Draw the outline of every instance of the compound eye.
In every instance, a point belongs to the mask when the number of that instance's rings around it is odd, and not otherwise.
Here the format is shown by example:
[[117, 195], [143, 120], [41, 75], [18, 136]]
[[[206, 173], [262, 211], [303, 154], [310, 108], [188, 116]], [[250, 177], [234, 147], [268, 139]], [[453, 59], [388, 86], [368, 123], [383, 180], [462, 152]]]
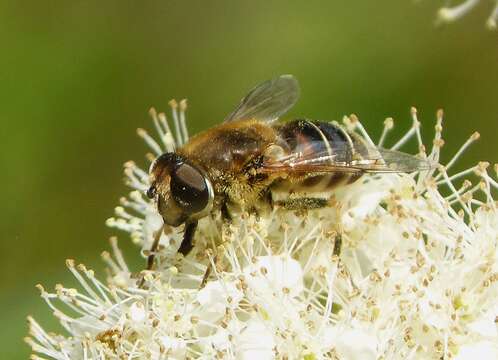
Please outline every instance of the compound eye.
[[186, 213], [193, 214], [202, 211], [208, 206], [210, 199], [210, 190], [207, 182], [208, 180], [196, 169], [192, 166], [186, 163], [181, 163], [171, 174], [170, 190], [173, 198], [181, 208], [183, 208]]

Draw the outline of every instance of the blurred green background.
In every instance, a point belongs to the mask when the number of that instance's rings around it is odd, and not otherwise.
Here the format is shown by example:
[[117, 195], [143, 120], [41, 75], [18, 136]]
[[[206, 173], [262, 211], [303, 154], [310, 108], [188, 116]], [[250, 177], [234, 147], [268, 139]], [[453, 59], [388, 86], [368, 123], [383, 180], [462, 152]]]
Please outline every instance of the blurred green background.
[[[58, 282], [73, 284], [63, 262], [67, 258], [74, 258], [98, 270], [102, 269], [99, 253], [108, 248], [107, 238], [116, 232], [103, 226], [119, 199], [127, 190], [121, 181], [122, 163], [130, 158], [142, 163], [145, 147], [134, 134], [137, 127], [152, 128], [146, 111], [151, 105], [166, 111], [169, 98], [189, 98], [191, 131], [197, 132], [221, 121], [251, 86], [278, 74], [292, 73], [301, 81], [302, 98], [290, 115], [322, 119], [340, 119], [345, 114], [356, 113], [375, 137], [379, 135], [384, 117], [393, 116], [397, 121], [397, 130], [405, 130], [410, 125], [409, 108], [417, 105], [427, 139], [432, 135], [436, 109], [445, 108], [446, 158], [476, 129], [484, 136], [458, 165], [463, 167], [482, 159], [497, 163], [498, 98], [498, 33], [484, 30], [484, 21], [490, 10], [484, 5], [456, 24], [438, 28], [433, 25], [439, 1], [412, 2], [396, 0], [318, 1], [24, 1], [0, 2], [0, 122], [0, 153], [2, 196], [0, 211], [0, 317], [0, 359], [26, 359], [30, 350], [21, 342], [27, 331], [25, 317], [31, 313], [49, 330], [60, 330], [34, 287], [38, 281], [51, 289]], [[144, 264], [126, 236], [118, 234], [128, 259], [137, 269]]]

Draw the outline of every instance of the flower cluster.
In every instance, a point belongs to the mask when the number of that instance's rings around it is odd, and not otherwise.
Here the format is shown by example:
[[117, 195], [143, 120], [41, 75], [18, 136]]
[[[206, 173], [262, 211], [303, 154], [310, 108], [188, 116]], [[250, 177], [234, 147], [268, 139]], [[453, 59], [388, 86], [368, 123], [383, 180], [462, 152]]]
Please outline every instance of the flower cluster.
[[[449, 4], [439, 9], [438, 14], [438, 21], [447, 23], [455, 21], [459, 19], [470, 12], [473, 8], [481, 2], [481, 0], [463, 0], [459, 4], [451, 6]], [[498, 20], [498, 1], [494, 0], [494, 6], [492, 11], [486, 22], [486, 26], [490, 29], [496, 29]]]
[[[483, 163], [456, 173], [449, 172], [467, 147], [480, 136], [472, 135], [452, 159], [444, 166], [410, 175], [390, 174], [369, 175], [336, 191], [325, 209], [293, 211], [275, 207], [267, 217], [243, 213], [228, 224], [215, 215], [200, 222], [194, 250], [186, 257], [175, 254], [182, 236], [181, 229], [169, 229], [161, 234], [154, 271], [131, 272], [118, 247], [116, 238], [111, 239], [112, 254], [105, 252], [102, 256], [109, 269], [107, 281], [99, 280], [91, 270], [68, 259], [67, 266], [81, 285], [81, 290], [57, 285], [54, 292], [39, 286], [41, 295], [65, 329], [66, 335], [49, 334], [33, 318], [29, 317], [30, 337], [26, 339], [33, 349], [33, 359], [335, 359], [435, 359], [498, 358], [498, 211], [492, 193], [498, 186], [495, 167], [489, 175], [489, 164]], [[128, 232], [146, 257], [162, 222], [153, 204], [143, 195], [148, 186], [148, 173], [129, 161], [125, 166], [126, 181], [133, 190], [116, 209], [116, 217], [108, 220], [107, 225]], [[171, 102], [175, 136], [170, 129], [165, 115], [151, 111], [159, 142], [142, 129], [137, 132], [153, 150], [150, 159], [188, 141], [185, 123], [186, 102]], [[412, 109], [413, 127], [391, 148], [398, 149], [411, 139], [417, 140], [420, 155], [438, 164], [442, 145], [442, 112], [438, 112], [432, 149], [427, 153], [420, 134], [416, 110]], [[356, 116], [344, 117], [344, 126], [371, 140]], [[383, 146], [394, 121], [387, 118], [378, 146]], [[201, 286], [208, 265], [212, 272], [205, 286]]]

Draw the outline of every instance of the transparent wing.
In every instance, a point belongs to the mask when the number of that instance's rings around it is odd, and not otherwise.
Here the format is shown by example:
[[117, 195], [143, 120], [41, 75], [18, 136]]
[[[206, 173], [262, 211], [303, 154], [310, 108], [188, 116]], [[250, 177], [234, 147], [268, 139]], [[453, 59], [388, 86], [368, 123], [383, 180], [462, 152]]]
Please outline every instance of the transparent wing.
[[380, 154], [385, 167], [389, 168], [391, 172], [399, 172], [408, 173], [418, 171], [429, 170], [437, 166], [437, 164], [431, 162], [427, 159], [422, 158], [418, 156], [411, 155], [403, 152], [392, 150], [385, 149], [381, 148], [377, 148], [377, 150]]
[[269, 122], [274, 121], [287, 112], [298, 100], [300, 92], [298, 81], [291, 75], [283, 75], [266, 81], [252, 89], [241, 101], [237, 108], [224, 120], [227, 122], [239, 120], [256, 119]]
[[[368, 152], [352, 154], [351, 147], [345, 144], [341, 146], [334, 146], [333, 150], [329, 148], [319, 152], [312, 150], [317, 148], [316, 144], [310, 143], [308, 149], [302, 148], [294, 152], [275, 159], [267, 159], [263, 164], [260, 171], [266, 173], [284, 172], [288, 174], [311, 173], [345, 172], [352, 173], [409, 173], [417, 171], [428, 170], [437, 166], [428, 160], [402, 152], [380, 148], [373, 147], [369, 147]], [[350, 159], [349, 161], [343, 159]]]

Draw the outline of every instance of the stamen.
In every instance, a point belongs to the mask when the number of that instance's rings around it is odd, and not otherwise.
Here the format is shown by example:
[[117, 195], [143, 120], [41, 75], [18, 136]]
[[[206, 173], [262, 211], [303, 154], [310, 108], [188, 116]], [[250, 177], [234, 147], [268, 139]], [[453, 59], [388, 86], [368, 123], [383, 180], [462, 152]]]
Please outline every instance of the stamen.
[[156, 130], [163, 145], [167, 152], [174, 152], [175, 148], [174, 140], [166, 117], [164, 113], [157, 114], [156, 110], [152, 107], [149, 112], [149, 113], [153, 120], [154, 126]]
[[486, 23], [487, 27], [492, 30], [496, 30], [498, 21], [498, 1], [497, 1], [493, 10], [492, 13], [488, 19]]
[[374, 143], [361, 123], [358, 118], [355, 114], [351, 114], [350, 117], [350, 118], [352, 122], [359, 131], [361, 135], [371, 146], [375, 147], [375, 145]]
[[465, 181], [462, 186], [458, 189], [457, 193], [453, 193], [445, 198], [447, 200], [445, 201], [451, 202], [452, 200], [457, 198], [458, 196], [459, 195], [463, 194], [467, 190], [472, 193], [478, 190], [479, 189], [479, 185], [474, 186], [473, 188], [469, 189], [471, 185], [472, 185], [470, 181], [466, 180]]
[[143, 129], [138, 127], [137, 131], [137, 135], [142, 138], [151, 149], [155, 152], [156, 156], [160, 156], [163, 152], [158, 143]]
[[411, 108], [411, 113], [413, 124], [418, 124], [415, 129], [416, 136], [418, 144], [419, 153], [425, 157], [426, 157], [425, 148], [425, 147], [423, 143], [421, 134], [420, 129], [420, 122], [418, 119], [417, 113], [417, 109], [414, 107]]
[[117, 237], [114, 237], [114, 236], [109, 239], [114, 256], [116, 259], [120, 267], [120, 270], [127, 272], [129, 272], [129, 270], [125, 261], [122, 253], [118, 246], [118, 241]]
[[308, 272], [309, 268], [314, 260], [314, 257], [316, 249], [317, 249], [320, 238], [321, 237], [316, 236], [311, 251], [310, 255], [303, 268], [304, 273], [305, 272]]
[[377, 145], [377, 147], [382, 148], [386, 137], [388, 133], [389, 132], [393, 129], [394, 125], [394, 121], [393, 118], [389, 117], [385, 119], [384, 124], [383, 130], [381, 136]]
[[160, 139], [163, 139], [167, 131], [167, 129], [163, 128], [162, 123], [160, 123], [157, 112], [156, 111], [154, 107], [151, 107], [149, 111], [149, 114], [153, 121], [155, 130], [159, 136]]
[[460, 4], [452, 7], [445, 7], [441, 8], [438, 12], [438, 19], [443, 22], [451, 22], [455, 21], [459, 19], [464, 15], [468, 13], [472, 8], [478, 4], [480, 0], [466, 0]]
[[[88, 294], [89, 294], [96, 300], [100, 303], [104, 302], [93, 290], [79, 272], [76, 268], [74, 261], [75, 260], [69, 259], [67, 260], [66, 261], [66, 265], [73, 275], [79, 282], [83, 287]], [[84, 265], [81, 264], [77, 266], [82, 270], [86, 270], [85, 269]]]
[[[470, 168], [457, 173], [450, 176], [447, 178], [452, 182], [453, 182], [458, 179], [475, 172], [476, 168], [476, 166]], [[444, 181], [446, 180], [440, 180], [436, 182], [436, 185], [440, 185], [446, 182]]]
[[321, 334], [329, 322], [329, 319], [332, 312], [332, 308], [334, 296], [333, 285], [336, 277], [337, 269], [337, 261], [328, 272], [327, 278], [328, 282], [326, 289], [327, 289], [327, 297], [324, 314], [323, 313], [322, 322], [318, 331], [318, 334]]
[[443, 176], [447, 185], [454, 194], [455, 194], [457, 201], [465, 212], [471, 219], [472, 217], [472, 213], [471, 209], [469, 209], [462, 198], [458, 193], [458, 192], [453, 185], [453, 184], [449, 179], [445, 169], [442, 169], [440, 174]]
[[187, 101], [188, 100], [184, 99], [180, 101], [179, 106], [179, 121], [182, 135], [183, 141], [184, 144], [188, 142], [189, 138], [188, 129], [186, 123], [185, 114], [187, 107]]
[[416, 111], [413, 111], [416, 108], [412, 108], [412, 122], [412, 126], [409, 130], [395, 145], [391, 147], [391, 150], [397, 150], [407, 142], [415, 135], [419, 128], [420, 124], [417, 119], [417, 118], [414, 114], [416, 114]]
[[176, 147], [175, 139], [174, 138], [168, 123], [166, 115], [163, 113], [158, 114], [159, 120], [163, 125], [163, 127], [167, 130], [162, 138], [162, 141], [164, 145], [167, 152], [174, 152]]
[[173, 120], [175, 131], [175, 141], [177, 146], [181, 146], [185, 143], [181, 133], [181, 127], [178, 114], [178, 103], [173, 99], [168, 102], [171, 108], [171, 109]]
[[[469, 138], [461, 147], [452, 158], [445, 166], [445, 170], [448, 171], [456, 162], [459, 158], [466, 150], [471, 144], [479, 139], [480, 135], [478, 132], [474, 132]], [[442, 175], [443, 174], [439, 174], [436, 178], [437, 181]]]
[[101, 253], [101, 257], [111, 271], [115, 273], [119, 273], [122, 270], [114, 260], [108, 251], [104, 251]]
[[444, 140], [442, 138], [442, 134], [443, 126], [442, 128], [443, 114], [444, 116], [443, 109], [442, 111], [441, 109], [437, 111], [435, 130], [435, 135], [434, 137], [432, 149], [430, 155], [427, 157], [436, 163], [439, 163], [440, 153], [440, 151], [444, 144]]

